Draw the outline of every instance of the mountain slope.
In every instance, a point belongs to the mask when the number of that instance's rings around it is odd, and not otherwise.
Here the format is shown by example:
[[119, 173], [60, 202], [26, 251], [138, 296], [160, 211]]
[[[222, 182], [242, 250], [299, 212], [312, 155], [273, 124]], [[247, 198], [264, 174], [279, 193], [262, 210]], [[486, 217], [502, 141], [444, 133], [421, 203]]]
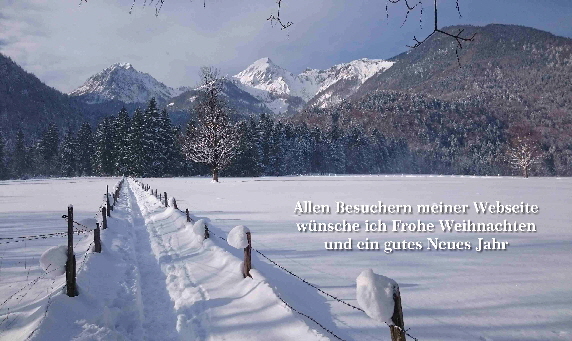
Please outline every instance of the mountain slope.
[[[251, 115], [258, 115], [262, 113], [272, 113], [267, 106], [248, 92], [244, 91], [242, 87], [232, 80], [224, 79], [222, 87], [222, 94], [230, 108], [233, 110], [234, 114], [244, 117]], [[175, 113], [177, 117], [182, 116], [188, 118], [188, 113], [194, 106], [195, 102], [200, 90], [198, 89], [189, 89], [170, 99], [170, 103], [168, 103], [167, 108], [171, 113]]]
[[25, 71], [8, 57], [0, 54], [0, 132], [9, 138], [14, 136], [17, 130], [22, 129], [25, 134], [34, 136], [51, 122], [55, 123], [61, 126], [70, 125], [75, 125], [84, 120], [82, 113], [82, 104], [75, 101], [64, 94], [44, 84], [34, 75]]
[[[397, 56], [391, 60], [396, 62], [387, 72], [376, 74], [365, 82], [353, 97], [358, 98], [377, 90], [394, 90], [426, 94], [446, 99], [472, 98], [492, 109], [504, 112], [504, 115], [529, 116], [534, 112], [541, 112], [545, 114], [563, 109], [569, 113], [572, 108], [572, 44], [572, 39], [555, 36], [547, 32], [521, 26], [492, 24], [483, 27], [469, 26], [457, 26], [444, 29], [454, 33], [463, 28], [468, 36], [476, 32], [475, 42], [464, 43], [462, 49], [458, 49], [455, 41], [443, 35], [435, 35], [419, 47]], [[456, 48], [460, 57], [458, 62], [455, 52]]]
[[83, 85], [70, 93], [70, 96], [80, 97], [88, 103], [99, 103], [112, 100], [116, 100], [126, 103], [146, 103], [154, 96], [159, 103], [167, 102], [170, 98], [175, 96], [186, 90], [185, 88], [175, 89], [171, 88], [160, 82], [148, 74], [138, 71], [130, 63], [116, 63], [89, 78]]

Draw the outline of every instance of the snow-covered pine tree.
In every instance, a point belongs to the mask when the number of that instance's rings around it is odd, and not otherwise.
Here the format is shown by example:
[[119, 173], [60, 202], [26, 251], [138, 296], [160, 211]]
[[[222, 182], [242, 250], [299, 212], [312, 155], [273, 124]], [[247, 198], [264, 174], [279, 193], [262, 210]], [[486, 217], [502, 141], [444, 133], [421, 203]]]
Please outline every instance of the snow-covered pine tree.
[[284, 159], [286, 148], [286, 144], [285, 127], [282, 122], [278, 121], [274, 126], [272, 130], [272, 134], [271, 139], [272, 143], [270, 146], [270, 158], [271, 162], [269, 170], [270, 171], [269, 175], [275, 176], [282, 175], [286, 173]]
[[130, 139], [129, 132], [131, 123], [129, 115], [125, 107], [123, 107], [113, 121], [114, 132], [115, 134], [114, 139], [115, 143], [114, 147], [115, 151], [115, 159], [114, 161], [115, 173], [121, 175], [129, 173], [130, 155]]
[[324, 164], [326, 173], [345, 174], [346, 172], [346, 141], [344, 133], [339, 124], [339, 113], [335, 112], [331, 114], [331, 123], [328, 130], [326, 139], [327, 141], [326, 152], [325, 156], [326, 160]]
[[294, 128], [294, 134], [293, 145], [290, 150], [291, 155], [289, 160], [286, 161], [290, 166], [289, 174], [306, 174], [310, 173], [311, 166], [310, 162], [311, 146], [311, 139], [310, 132], [306, 124], [302, 122], [302, 124]]
[[209, 67], [204, 67], [201, 71], [202, 84], [201, 88], [201, 92], [196, 101], [195, 109], [198, 119], [198, 124], [193, 127], [189, 127], [189, 132], [183, 142], [182, 149], [185, 155], [189, 160], [207, 165], [211, 169], [214, 182], [218, 182], [220, 171], [230, 165], [237, 152], [239, 140], [238, 129], [230, 122], [229, 115], [229, 109], [222, 96], [222, 83], [217, 70]]
[[97, 127], [94, 137], [94, 144], [95, 148], [94, 159], [95, 159], [94, 166], [96, 174], [101, 176], [108, 175], [112, 175], [114, 170], [114, 156], [113, 137], [114, 135], [112, 121], [112, 117], [105, 117]]
[[0, 180], [6, 179], [8, 176], [8, 168], [6, 163], [5, 150], [5, 141], [2, 134], [0, 132]]
[[57, 175], [60, 169], [59, 150], [59, 133], [57, 128], [54, 123], [50, 123], [47, 128], [43, 134], [39, 144], [39, 151], [41, 156], [41, 160], [39, 160], [39, 167], [40, 174], [47, 175]]
[[16, 144], [13, 151], [11, 160], [12, 170], [13, 176], [17, 178], [21, 178], [26, 176], [29, 169], [28, 166], [27, 159], [28, 151], [25, 145], [25, 137], [23, 131], [19, 130], [16, 137]]
[[247, 121], [240, 121], [237, 125], [240, 138], [239, 142], [237, 155], [231, 166], [224, 173], [232, 176], [251, 177], [260, 176], [260, 158], [257, 135], [256, 123], [252, 117]]
[[384, 135], [377, 129], [373, 129], [370, 134], [369, 139], [371, 146], [373, 158], [372, 173], [378, 174], [390, 171], [388, 163], [389, 155], [386, 139]]
[[77, 161], [77, 169], [78, 175], [83, 176], [90, 176], [94, 174], [93, 170], [94, 148], [92, 129], [90, 123], [84, 122], [80, 127], [77, 133], [77, 148], [75, 157]]
[[316, 127], [314, 127], [310, 130], [311, 144], [311, 158], [310, 156], [311, 164], [311, 173], [318, 174], [325, 173], [326, 165], [327, 160], [326, 155], [329, 150], [328, 146], [328, 142], [322, 131]]
[[273, 131], [274, 129], [274, 123], [268, 114], [263, 113], [260, 117], [258, 125], [258, 136], [259, 148], [261, 157], [262, 175], [272, 175], [274, 172], [273, 167], [275, 163], [274, 160], [274, 156], [272, 152], [272, 147], [275, 143], [273, 139], [274, 137]]
[[77, 171], [77, 150], [78, 146], [71, 127], [68, 128], [64, 136], [60, 150], [61, 166], [61, 174], [64, 176], [71, 177], [76, 175]]
[[143, 176], [161, 176], [161, 168], [164, 161], [164, 155], [160, 155], [161, 151], [159, 136], [160, 132], [159, 111], [157, 107], [157, 103], [155, 98], [151, 98], [147, 107], [144, 113], [143, 138], [142, 140], [144, 151], [143, 156], [145, 166], [143, 169]]
[[175, 175], [179, 172], [180, 166], [179, 164], [180, 154], [175, 144], [176, 138], [176, 131], [172, 124], [168, 113], [166, 109], [163, 109], [160, 113], [158, 119], [156, 138], [156, 144], [157, 176]]
[[144, 134], [145, 124], [143, 111], [139, 108], [137, 108], [132, 117], [129, 133], [130, 142], [129, 147], [129, 156], [130, 160], [129, 169], [129, 175], [142, 176], [146, 167], [145, 162], [145, 157]]

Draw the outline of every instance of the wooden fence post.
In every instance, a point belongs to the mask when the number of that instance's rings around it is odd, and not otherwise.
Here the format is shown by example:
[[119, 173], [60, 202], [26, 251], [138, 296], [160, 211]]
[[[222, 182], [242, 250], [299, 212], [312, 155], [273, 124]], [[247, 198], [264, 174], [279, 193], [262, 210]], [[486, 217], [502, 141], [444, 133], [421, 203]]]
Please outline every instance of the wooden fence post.
[[96, 223], [96, 228], [94, 231], [94, 252], [99, 253], [101, 253], [101, 247], [100, 230], [99, 223]]
[[102, 222], [103, 224], [102, 229], [107, 229], [107, 220], [106, 211], [106, 207], [102, 207]]
[[208, 239], [210, 237], [209, 228], [208, 230], [208, 226], [205, 222], [205, 226], [204, 239]]
[[187, 208], [186, 210], [186, 216], [187, 222], [191, 222], [190, 215], [189, 216], [189, 211]]
[[167, 194], [167, 192], [164, 192], [164, 203], [165, 207], [168, 207]]
[[107, 215], [109, 218], [110, 214], [111, 209], [112, 211], [112, 206], [110, 206], [109, 195], [108, 186], [109, 188], [108, 184], [106, 188], [106, 191], [107, 209], [108, 207], [107, 211]]
[[244, 248], [244, 253], [243, 270], [243, 274], [244, 278], [249, 277], [253, 278], [252, 277], [249, 272], [251, 268], [251, 233], [247, 231], [246, 235], [247, 235], [248, 246]]
[[163, 195], [159, 194], [159, 200], [162, 201], [162, 196]]
[[177, 209], [178, 211], [178, 207], [176, 201], [176, 200], [177, 199], [173, 198], [173, 203], [174, 209]]
[[406, 336], [405, 332], [403, 315], [401, 301], [399, 286], [396, 284], [393, 295], [394, 303], [394, 310], [392, 318], [393, 326], [390, 326], [391, 338], [392, 341], [406, 341]]
[[68, 241], [67, 250], [66, 273], [66, 293], [69, 297], [73, 297], [77, 296], [76, 279], [76, 259], [73, 250], [73, 206], [69, 204], [68, 208], [68, 212], [67, 216], [68, 220]]

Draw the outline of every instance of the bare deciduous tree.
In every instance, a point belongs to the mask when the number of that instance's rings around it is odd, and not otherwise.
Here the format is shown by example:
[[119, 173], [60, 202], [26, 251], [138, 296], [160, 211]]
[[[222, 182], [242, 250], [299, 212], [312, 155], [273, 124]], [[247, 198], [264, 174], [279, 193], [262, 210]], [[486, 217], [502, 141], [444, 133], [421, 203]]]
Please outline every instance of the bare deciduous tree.
[[511, 133], [513, 136], [507, 151], [507, 159], [512, 168], [521, 171], [524, 178], [528, 178], [531, 170], [533, 166], [541, 162], [542, 158], [542, 152], [539, 146], [540, 137], [539, 134], [529, 127], [518, 127], [513, 129]]
[[182, 142], [182, 149], [187, 159], [196, 162], [206, 164], [212, 171], [213, 177], [213, 181], [218, 182], [219, 178], [219, 172], [230, 164], [234, 158], [237, 152], [237, 148], [240, 138], [238, 131], [235, 125], [230, 122], [229, 115], [229, 109], [222, 96], [222, 79], [219, 75], [218, 70], [210, 67], [203, 67], [201, 70], [201, 77], [202, 83], [200, 89], [201, 93], [197, 98], [194, 109], [197, 114], [198, 120], [198, 125], [190, 123], [187, 129], [187, 132]]

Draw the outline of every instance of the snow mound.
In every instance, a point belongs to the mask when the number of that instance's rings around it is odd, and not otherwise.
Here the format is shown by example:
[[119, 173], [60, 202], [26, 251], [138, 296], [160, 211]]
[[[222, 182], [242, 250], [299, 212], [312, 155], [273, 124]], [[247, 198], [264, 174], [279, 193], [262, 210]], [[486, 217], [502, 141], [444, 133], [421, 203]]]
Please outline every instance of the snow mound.
[[192, 227], [193, 233], [200, 237], [204, 239], [204, 236], [206, 225], [205, 221], [203, 219], [199, 219], [201, 220], [196, 221]]
[[59, 246], [55, 246], [50, 248], [43, 253], [40, 258], [40, 266], [45, 272], [51, 274], [48, 276], [53, 278], [65, 274], [65, 265], [67, 261], [67, 245], [61, 245]]
[[395, 289], [399, 287], [393, 279], [381, 275], [375, 274], [371, 269], [363, 271], [357, 278], [357, 300], [360, 306], [369, 317], [380, 322], [384, 322], [390, 325], [394, 325], [391, 319], [394, 311], [394, 301], [393, 296]]
[[84, 226], [80, 226], [80, 228], [86, 228], [91, 229], [93, 230], [97, 228], [97, 225], [96, 225], [98, 221], [96, 219], [92, 218], [87, 218], [79, 221], [79, 223]]
[[248, 228], [242, 225], [241, 225], [234, 227], [229, 233], [227, 239], [229, 245], [233, 247], [238, 249], [242, 249], [248, 246], [248, 242], [246, 233], [249, 233], [250, 231]]

